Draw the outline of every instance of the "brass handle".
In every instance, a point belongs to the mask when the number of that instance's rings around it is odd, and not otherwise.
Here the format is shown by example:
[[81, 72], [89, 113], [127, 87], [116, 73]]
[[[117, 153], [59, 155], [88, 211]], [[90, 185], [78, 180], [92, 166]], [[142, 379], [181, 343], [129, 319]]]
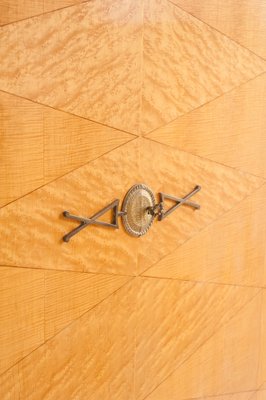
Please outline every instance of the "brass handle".
[[[123, 201], [122, 208], [119, 212], [119, 205], [120, 201], [117, 199], [99, 211], [89, 218], [77, 216], [69, 213], [67, 210], [62, 213], [65, 218], [80, 222], [79, 226], [75, 228], [63, 237], [63, 242], [68, 242], [75, 235], [85, 228], [91, 225], [99, 225], [116, 229], [119, 228], [118, 218], [122, 217], [123, 224], [126, 231], [131, 235], [137, 237], [144, 235], [148, 231], [156, 217], [158, 217], [158, 221], [162, 221], [179, 207], [185, 205], [196, 209], [200, 209], [200, 205], [188, 200], [194, 195], [202, 189], [198, 184], [190, 193], [188, 193], [185, 197], [181, 198], [170, 195], [160, 192], [159, 195], [160, 202], [156, 203], [154, 194], [150, 188], [144, 184], [137, 184], [130, 188]], [[98, 218], [112, 209], [112, 219], [110, 223], [98, 220]], [[176, 202], [173, 206], [165, 210], [164, 206], [167, 199]]]

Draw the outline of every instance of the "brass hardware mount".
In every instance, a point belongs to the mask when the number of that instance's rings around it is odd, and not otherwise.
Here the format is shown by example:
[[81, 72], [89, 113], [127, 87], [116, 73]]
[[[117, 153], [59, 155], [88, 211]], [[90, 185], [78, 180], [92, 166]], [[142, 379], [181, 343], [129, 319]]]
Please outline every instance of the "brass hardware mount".
[[[123, 201], [121, 210], [119, 212], [119, 199], [117, 199], [105, 207], [100, 210], [89, 218], [77, 216], [69, 213], [67, 210], [62, 213], [65, 218], [79, 222], [79, 225], [63, 237], [63, 242], [68, 242], [75, 235], [85, 228], [92, 225], [100, 225], [106, 227], [117, 229], [119, 228], [119, 217], [121, 217], [125, 230], [131, 235], [136, 237], [143, 236], [150, 228], [156, 216], [160, 222], [167, 217], [178, 208], [183, 205], [191, 207], [195, 209], [200, 209], [200, 205], [188, 200], [202, 189], [198, 184], [190, 193], [188, 193], [185, 197], [181, 198], [159, 192], [159, 202], [156, 203], [154, 194], [150, 188], [144, 184], [138, 184], [131, 187], [127, 193]], [[98, 220], [99, 218], [109, 211], [112, 211], [112, 220], [110, 223]], [[172, 200], [175, 204], [167, 210], [165, 210], [165, 200]]]

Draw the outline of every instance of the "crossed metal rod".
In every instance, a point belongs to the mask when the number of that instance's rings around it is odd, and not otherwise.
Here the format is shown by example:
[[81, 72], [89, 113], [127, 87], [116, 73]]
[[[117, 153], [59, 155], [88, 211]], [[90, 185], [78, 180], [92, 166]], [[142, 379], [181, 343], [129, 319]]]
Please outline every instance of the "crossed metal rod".
[[[75, 228], [63, 237], [63, 241], [68, 242], [75, 235], [85, 228], [90, 225], [99, 225], [112, 228], [119, 229], [118, 218], [126, 214], [126, 212], [118, 210], [119, 204], [119, 199], [117, 199], [111, 203], [107, 206], [102, 209], [89, 218], [81, 217], [71, 214], [67, 211], [63, 211], [63, 216], [68, 219], [74, 220], [80, 222], [80, 225]], [[160, 202], [152, 207], [147, 207], [147, 212], [154, 216], [158, 216], [158, 220], [161, 221], [173, 212], [182, 205], [186, 205], [196, 209], [200, 209], [200, 205], [196, 203], [188, 200], [200, 190], [202, 189], [198, 184], [191, 192], [182, 198], [178, 198], [161, 192], [159, 194], [160, 198]], [[113, 219], [111, 223], [107, 222], [96, 220], [101, 216], [110, 210], [113, 210]], [[166, 211], [164, 211], [163, 206], [165, 198], [177, 203]]]
[[[122, 211], [118, 211], [119, 201], [117, 198], [116, 200], [93, 215], [92, 217], [88, 218], [76, 216], [71, 214], [67, 211], [63, 211], [63, 216], [69, 219], [71, 219], [80, 222], [80, 225], [71, 231], [63, 237], [63, 242], [68, 242], [71, 238], [72, 237], [85, 228], [90, 225], [99, 225], [107, 227], [111, 227], [117, 229], [119, 227], [117, 222], [118, 218], [119, 217], [125, 214], [126, 213]], [[115, 210], [114, 217], [114, 221], [111, 223], [109, 223], [102, 221], [97, 220], [97, 219], [111, 209]]]

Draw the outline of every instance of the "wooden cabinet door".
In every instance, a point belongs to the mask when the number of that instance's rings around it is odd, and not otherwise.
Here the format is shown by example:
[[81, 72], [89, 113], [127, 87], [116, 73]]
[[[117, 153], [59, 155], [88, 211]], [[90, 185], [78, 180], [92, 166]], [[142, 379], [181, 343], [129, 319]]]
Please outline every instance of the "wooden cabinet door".
[[[0, 340], [0, 399], [5, 400], [187, 400], [195, 399], [238, 400], [266, 400], [266, 306], [265, 225], [266, 173], [265, 97], [266, 91], [266, 1], [174, 0], [74, 0], [34, 1], [2, 0], [0, 4]], [[202, 188], [193, 198], [200, 206], [199, 210], [183, 205], [161, 221], [156, 220], [146, 234], [138, 238], [128, 235], [119, 218], [119, 229], [94, 225], [87, 226], [66, 243], [62, 237], [77, 226], [77, 221], [64, 217], [63, 211], [89, 218], [118, 198], [119, 207], [128, 190], [137, 183], [149, 185], [158, 201], [160, 191], [182, 199], [198, 184]]]

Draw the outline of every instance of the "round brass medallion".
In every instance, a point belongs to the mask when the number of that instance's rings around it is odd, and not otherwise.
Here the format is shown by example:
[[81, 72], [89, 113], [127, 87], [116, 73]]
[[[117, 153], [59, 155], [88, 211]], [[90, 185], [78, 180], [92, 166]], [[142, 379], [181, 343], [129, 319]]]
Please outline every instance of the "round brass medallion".
[[121, 217], [126, 230], [130, 235], [139, 237], [145, 234], [151, 226], [155, 217], [147, 212], [147, 208], [155, 206], [155, 198], [153, 193], [150, 188], [143, 184], [137, 184], [132, 187], [128, 192], [125, 197], [122, 206], [122, 211], [127, 213]]

